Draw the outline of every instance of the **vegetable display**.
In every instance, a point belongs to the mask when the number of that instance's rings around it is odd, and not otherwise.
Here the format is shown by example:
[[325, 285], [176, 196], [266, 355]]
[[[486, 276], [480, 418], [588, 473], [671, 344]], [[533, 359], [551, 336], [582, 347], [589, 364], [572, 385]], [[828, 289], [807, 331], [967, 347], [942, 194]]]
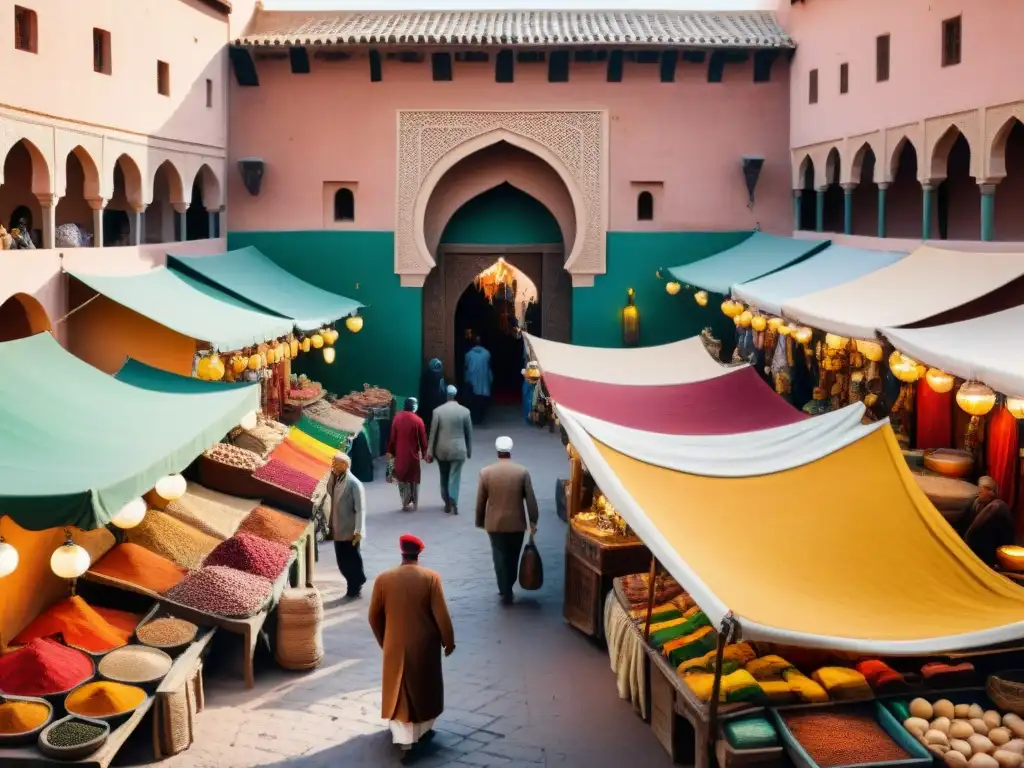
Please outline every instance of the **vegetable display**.
[[1003, 715], [994, 710], [985, 710], [978, 704], [955, 704], [946, 698], [933, 703], [919, 697], [911, 702], [909, 707], [910, 717], [903, 722], [905, 729], [951, 768], [1021, 768], [1024, 763], [1024, 720], [1012, 712]]

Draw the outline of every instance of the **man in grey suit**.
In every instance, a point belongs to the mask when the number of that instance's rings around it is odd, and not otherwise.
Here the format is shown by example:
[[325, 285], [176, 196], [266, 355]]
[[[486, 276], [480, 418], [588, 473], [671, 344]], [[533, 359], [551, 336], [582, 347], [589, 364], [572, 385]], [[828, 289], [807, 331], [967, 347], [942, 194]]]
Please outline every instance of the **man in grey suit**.
[[447, 402], [434, 410], [431, 422], [426, 461], [430, 463], [436, 458], [439, 466], [441, 491], [446, 513], [458, 514], [458, 499], [462, 468], [466, 460], [470, 458], [472, 453], [472, 425], [470, 411], [456, 401], [457, 389], [449, 384], [446, 391]]
[[328, 480], [327, 489], [331, 499], [330, 536], [333, 542], [339, 569], [346, 582], [348, 598], [358, 598], [361, 594], [361, 590], [366, 581], [360, 545], [365, 536], [365, 521], [366, 503], [363, 485], [350, 471], [351, 461], [347, 454], [340, 452], [333, 457], [331, 473]]

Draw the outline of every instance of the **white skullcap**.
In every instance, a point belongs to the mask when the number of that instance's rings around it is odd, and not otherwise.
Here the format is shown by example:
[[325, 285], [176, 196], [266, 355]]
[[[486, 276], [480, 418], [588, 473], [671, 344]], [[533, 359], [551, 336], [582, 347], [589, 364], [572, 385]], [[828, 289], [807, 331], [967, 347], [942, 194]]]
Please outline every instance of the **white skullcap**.
[[511, 453], [513, 446], [513, 442], [511, 438], [507, 436], [499, 436], [495, 442], [495, 448], [498, 453]]
[[978, 481], [978, 486], [988, 488], [994, 492], [998, 492], [998, 486], [996, 482], [992, 477], [988, 476], [982, 476]]
[[344, 463], [351, 466], [351, 460], [348, 454], [343, 452], [337, 452], [333, 457], [333, 463], [335, 464]]
[[447, 396], [455, 396], [458, 392], [457, 388], [453, 385], [448, 385], [446, 390]]

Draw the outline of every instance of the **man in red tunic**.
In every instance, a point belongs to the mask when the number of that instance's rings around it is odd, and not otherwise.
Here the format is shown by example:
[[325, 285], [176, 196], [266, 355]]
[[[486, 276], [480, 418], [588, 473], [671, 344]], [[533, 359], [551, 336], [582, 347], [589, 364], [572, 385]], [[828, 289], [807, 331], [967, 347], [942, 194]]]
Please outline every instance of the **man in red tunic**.
[[408, 398], [405, 403], [404, 410], [396, 415], [393, 421], [386, 451], [389, 461], [393, 461], [393, 478], [398, 483], [403, 512], [418, 509], [418, 491], [421, 478], [420, 471], [420, 460], [427, 452], [427, 437], [424, 422], [416, 413], [417, 407], [417, 398]]

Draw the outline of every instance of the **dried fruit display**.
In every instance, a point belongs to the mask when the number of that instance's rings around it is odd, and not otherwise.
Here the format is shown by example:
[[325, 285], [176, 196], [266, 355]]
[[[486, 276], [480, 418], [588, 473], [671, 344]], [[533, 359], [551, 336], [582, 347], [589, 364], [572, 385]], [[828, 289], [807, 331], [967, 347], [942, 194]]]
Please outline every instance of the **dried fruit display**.
[[364, 390], [360, 392], [353, 392], [338, 399], [333, 405], [338, 408], [357, 416], [366, 416], [372, 409], [389, 407], [393, 398], [392, 394], [389, 390], [364, 384]]
[[311, 500], [317, 487], [318, 480], [295, 469], [281, 461], [272, 458], [265, 465], [254, 472], [253, 477], [281, 488], [291, 491]]
[[266, 461], [254, 452], [228, 443], [219, 443], [203, 452], [205, 456], [219, 463], [238, 468], [253, 471], [263, 466]]
[[208, 555], [204, 565], [209, 566], [223, 566], [259, 576], [274, 581], [281, 575], [291, 558], [291, 551], [289, 547], [246, 533], [237, 533], [222, 543]]

